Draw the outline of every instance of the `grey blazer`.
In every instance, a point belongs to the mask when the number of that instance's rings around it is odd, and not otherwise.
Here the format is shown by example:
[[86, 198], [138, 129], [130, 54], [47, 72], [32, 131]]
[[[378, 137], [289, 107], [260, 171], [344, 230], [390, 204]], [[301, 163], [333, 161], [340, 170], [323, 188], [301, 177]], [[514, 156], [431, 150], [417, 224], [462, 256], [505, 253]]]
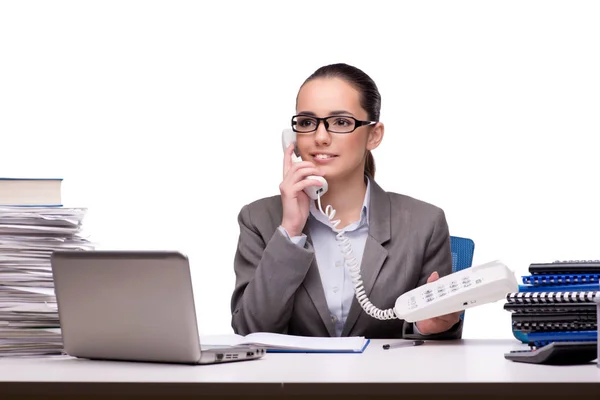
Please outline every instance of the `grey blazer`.
[[[282, 207], [280, 195], [256, 201], [243, 207], [238, 216], [240, 232], [234, 263], [236, 281], [231, 300], [232, 326], [235, 332], [242, 335], [259, 331], [308, 336], [335, 336], [335, 329], [327, 304], [307, 225], [303, 231], [308, 237], [305, 248], [301, 248], [290, 241], [277, 229], [282, 219]], [[444, 276], [451, 273], [452, 263], [448, 226], [442, 209], [407, 196], [385, 191], [371, 179], [369, 231], [360, 268], [366, 292], [372, 303], [380, 309], [392, 308], [398, 296], [425, 283], [430, 274], [435, 271]], [[462, 320], [448, 331], [434, 335], [420, 336], [413, 332], [413, 324], [398, 320], [380, 321], [366, 314], [354, 297], [341, 336], [364, 336], [368, 338], [400, 338], [459, 339], [462, 334]]]

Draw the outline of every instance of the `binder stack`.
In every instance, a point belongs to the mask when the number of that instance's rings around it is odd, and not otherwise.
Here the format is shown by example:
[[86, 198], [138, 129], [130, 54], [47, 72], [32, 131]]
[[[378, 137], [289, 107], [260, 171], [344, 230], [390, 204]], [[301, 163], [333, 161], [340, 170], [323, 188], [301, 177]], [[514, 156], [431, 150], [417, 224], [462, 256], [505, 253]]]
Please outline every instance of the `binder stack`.
[[82, 221], [87, 209], [74, 208], [34, 206], [30, 207], [12, 206], [0, 206], [0, 356], [17, 356], [61, 354], [63, 349], [50, 261], [53, 250], [64, 249], [88, 250], [94, 247], [82, 234]]
[[530, 264], [529, 269], [530, 275], [524, 276], [517, 292], [507, 294], [504, 309], [511, 313], [512, 332], [517, 339], [532, 346], [539, 347], [558, 341], [598, 341], [597, 315], [595, 298], [600, 295], [600, 261], [578, 261], [558, 261], [551, 263], [542, 263]]

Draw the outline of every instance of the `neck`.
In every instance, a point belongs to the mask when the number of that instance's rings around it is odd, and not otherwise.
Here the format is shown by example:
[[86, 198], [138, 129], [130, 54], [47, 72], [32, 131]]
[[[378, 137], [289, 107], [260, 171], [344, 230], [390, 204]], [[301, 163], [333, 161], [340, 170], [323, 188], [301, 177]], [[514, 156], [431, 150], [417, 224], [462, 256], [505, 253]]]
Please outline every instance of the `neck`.
[[328, 178], [328, 191], [321, 199], [322, 206], [324, 211], [327, 205], [331, 205], [336, 211], [334, 219], [340, 220], [340, 224], [336, 228], [341, 229], [350, 224], [360, 219], [360, 215], [364, 201], [367, 186], [362, 171], [361, 173], [345, 179], [336, 180], [330, 181]]

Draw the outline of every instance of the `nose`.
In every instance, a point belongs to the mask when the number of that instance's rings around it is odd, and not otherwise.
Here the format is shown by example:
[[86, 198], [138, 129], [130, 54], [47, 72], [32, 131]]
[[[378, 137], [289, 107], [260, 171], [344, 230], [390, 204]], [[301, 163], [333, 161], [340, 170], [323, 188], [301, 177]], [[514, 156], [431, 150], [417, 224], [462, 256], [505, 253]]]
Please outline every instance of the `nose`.
[[331, 135], [327, 130], [325, 125], [325, 121], [321, 121], [314, 135], [315, 142], [319, 145], [329, 145], [331, 142]]

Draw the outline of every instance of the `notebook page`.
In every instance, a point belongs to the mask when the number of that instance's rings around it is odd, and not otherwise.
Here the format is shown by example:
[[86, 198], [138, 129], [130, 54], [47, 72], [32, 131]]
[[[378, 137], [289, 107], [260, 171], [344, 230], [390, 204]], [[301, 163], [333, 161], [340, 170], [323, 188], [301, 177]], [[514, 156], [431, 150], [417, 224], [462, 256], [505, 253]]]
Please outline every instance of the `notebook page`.
[[312, 337], [288, 335], [262, 332], [247, 334], [243, 343], [252, 344], [258, 344], [263, 345], [269, 348], [278, 349], [320, 350], [327, 351], [360, 351], [365, 345], [365, 337]]

